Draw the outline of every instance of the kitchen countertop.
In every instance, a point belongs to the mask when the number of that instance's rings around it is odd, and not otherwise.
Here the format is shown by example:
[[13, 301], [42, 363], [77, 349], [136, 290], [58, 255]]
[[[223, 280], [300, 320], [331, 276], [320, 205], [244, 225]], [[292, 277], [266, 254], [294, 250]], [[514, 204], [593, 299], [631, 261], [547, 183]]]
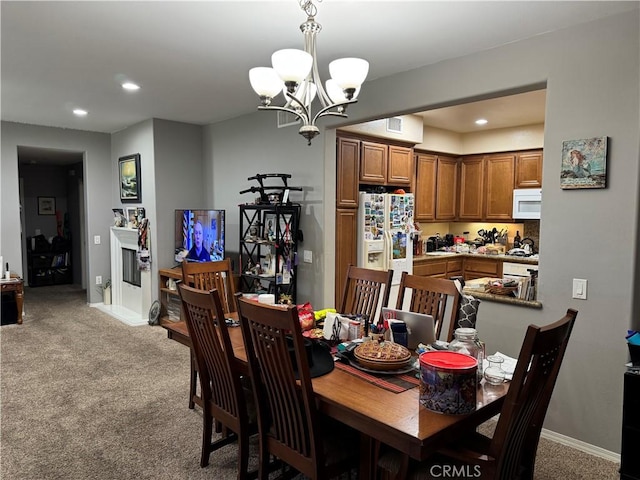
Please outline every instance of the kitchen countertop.
[[[538, 301], [531, 301], [519, 299], [509, 295], [497, 295], [485, 292], [483, 286], [491, 280], [491, 278], [487, 277], [468, 281], [463, 289], [463, 294], [472, 296], [478, 299], [526, 307], [541, 309], [542, 307], [542, 303]], [[482, 289], [469, 288], [474, 285], [483, 285]]]
[[502, 254], [488, 254], [466, 253], [444, 252], [429, 252], [429, 253], [412, 257], [414, 261], [427, 261], [439, 259], [456, 257], [457, 258], [463, 257], [468, 258], [485, 258], [505, 262], [527, 264], [537, 265], [539, 260], [537, 257], [521, 257]]

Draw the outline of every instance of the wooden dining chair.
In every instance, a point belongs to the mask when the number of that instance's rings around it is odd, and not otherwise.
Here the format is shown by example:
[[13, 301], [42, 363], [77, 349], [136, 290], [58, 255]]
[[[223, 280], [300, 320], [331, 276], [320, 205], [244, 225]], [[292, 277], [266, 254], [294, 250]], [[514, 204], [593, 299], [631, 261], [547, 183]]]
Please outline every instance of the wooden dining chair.
[[[235, 300], [235, 291], [230, 258], [219, 261], [203, 262], [192, 262], [184, 261], [182, 265], [183, 283], [187, 285], [206, 292], [216, 289], [220, 294], [222, 307], [225, 314], [237, 311]], [[189, 399], [189, 408], [193, 409], [196, 403], [201, 404], [201, 398], [197, 393], [198, 376], [197, 371], [197, 367], [193, 353], [191, 352], [190, 382]]]
[[366, 315], [370, 322], [377, 323], [381, 316], [381, 309], [388, 306], [393, 275], [393, 270], [384, 271], [368, 269], [349, 265], [347, 269], [345, 284], [341, 303], [338, 310], [339, 313], [350, 314], [357, 314]]
[[402, 271], [401, 281], [396, 304], [396, 309], [403, 309], [407, 294], [410, 294], [409, 310], [413, 312], [431, 315], [434, 321], [436, 339], [440, 338], [441, 331], [445, 320], [446, 308], [451, 298], [451, 312], [446, 341], [452, 341], [457, 324], [461, 295], [454, 281], [440, 278], [413, 275]]
[[533, 480], [536, 453], [543, 422], [578, 311], [568, 308], [566, 315], [558, 321], [543, 327], [529, 325], [518, 358], [516, 366], [493, 436], [489, 438], [475, 431], [460, 434], [459, 440], [439, 450], [434, 457], [421, 464], [412, 464], [407, 457], [394, 451], [381, 455], [378, 465], [383, 478], [410, 479], [434, 479], [432, 465], [469, 466], [474, 478], [504, 480]]
[[[312, 480], [331, 478], [356, 466], [359, 442], [356, 433], [344, 425], [325, 417], [318, 411], [311, 381], [311, 375], [298, 317], [297, 307], [266, 305], [242, 298], [238, 298], [239, 315], [246, 351], [254, 353], [247, 356], [251, 380], [257, 401], [258, 423], [260, 444], [259, 479], [267, 479], [267, 463], [269, 455], [273, 455]], [[293, 353], [289, 350], [292, 343]], [[292, 356], [295, 360], [295, 369]]]
[[[249, 439], [250, 433], [257, 433], [255, 402], [249, 386], [243, 388], [242, 375], [237, 363], [224, 319], [225, 315], [218, 290], [207, 292], [180, 284], [179, 291], [195, 358], [198, 367], [202, 397], [203, 419], [202, 447], [200, 464], [202, 468], [208, 465], [210, 456], [213, 451], [238, 440], [238, 480], [248, 479]], [[225, 427], [223, 435], [219, 440], [212, 442], [213, 424], [213, 417]]]

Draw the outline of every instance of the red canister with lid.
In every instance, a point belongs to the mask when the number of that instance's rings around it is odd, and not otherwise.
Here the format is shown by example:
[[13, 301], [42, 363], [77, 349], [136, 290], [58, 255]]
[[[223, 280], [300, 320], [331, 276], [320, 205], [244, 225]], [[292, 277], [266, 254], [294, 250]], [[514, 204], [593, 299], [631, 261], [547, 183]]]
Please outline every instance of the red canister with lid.
[[468, 414], [476, 410], [477, 368], [477, 360], [469, 355], [450, 351], [429, 351], [421, 354], [419, 358], [421, 379], [420, 388], [420, 403], [428, 409], [439, 413], [452, 414]]

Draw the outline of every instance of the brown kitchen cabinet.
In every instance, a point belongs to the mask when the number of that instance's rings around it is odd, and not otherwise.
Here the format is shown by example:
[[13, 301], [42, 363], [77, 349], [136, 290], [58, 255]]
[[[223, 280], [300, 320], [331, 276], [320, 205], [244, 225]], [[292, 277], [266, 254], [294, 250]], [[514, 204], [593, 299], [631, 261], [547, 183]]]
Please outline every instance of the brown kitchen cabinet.
[[464, 265], [464, 274], [463, 274], [465, 281], [483, 277], [500, 278], [502, 277], [502, 262], [496, 259], [486, 258], [465, 258]]
[[360, 173], [359, 178], [361, 183], [379, 185], [404, 186], [409, 186], [412, 180], [413, 164], [413, 152], [412, 148], [367, 141], [361, 141]]
[[458, 181], [458, 162], [457, 158], [441, 155], [437, 155], [420, 152], [415, 155], [416, 169], [415, 197], [416, 209], [415, 218], [419, 221], [430, 221], [439, 220], [448, 221], [455, 220], [457, 215]]
[[413, 174], [413, 149], [406, 147], [394, 145], [388, 145], [388, 152], [387, 183], [391, 185], [411, 185]]
[[436, 192], [437, 170], [437, 156], [430, 154], [420, 152], [415, 155], [416, 170], [415, 193], [415, 219], [418, 221], [434, 221], [436, 212]]
[[521, 189], [524, 188], [542, 188], [542, 174], [543, 154], [543, 150], [535, 150], [537, 151], [519, 152], [517, 153], [515, 166], [515, 188]]
[[458, 162], [457, 158], [438, 155], [437, 164], [436, 197], [436, 207], [435, 216], [436, 220], [455, 220], [457, 216], [458, 180]]
[[360, 152], [360, 141], [356, 139], [337, 137], [337, 144], [336, 169], [336, 208], [358, 208]]
[[463, 258], [432, 258], [426, 257], [428, 258], [415, 259], [413, 265], [413, 274], [420, 276], [427, 276], [439, 278], [449, 278], [463, 275]]
[[335, 301], [334, 305], [339, 305], [342, 297], [347, 268], [349, 264], [357, 265], [357, 209], [346, 209], [336, 208], [335, 231], [335, 289], [334, 291]]
[[479, 221], [483, 219], [484, 196], [484, 188], [485, 164], [483, 155], [464, 156], [460, 163], [460, 201], [459, 206], [458, 219], [462, 221]]
[[488, 221], [497, 221], [508, 222], [512, 221], [513, 195], [515, 172], [515, 154], [509, 153], [507, 154], [494, 154], [485, 156], [486, 187], [485, 210], [484, 219]]

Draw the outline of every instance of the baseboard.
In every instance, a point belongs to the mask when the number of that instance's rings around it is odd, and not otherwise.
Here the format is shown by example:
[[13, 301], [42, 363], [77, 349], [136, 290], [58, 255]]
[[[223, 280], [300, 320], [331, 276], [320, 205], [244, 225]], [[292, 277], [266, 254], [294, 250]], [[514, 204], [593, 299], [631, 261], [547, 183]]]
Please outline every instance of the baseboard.
[[596, 456], [615, 463], [620, 463], [621, 458], [619, 454], [607, 450], [570, 437], [542, 428], [541, 437], [579, 450], [591, 455]]
[[[600, 458], [619, 464], [621, 460], [621, 455], [573, 438], [568, 436], [551, 431], [543, 428], [541, 431], [541, 437], [561, 444]], [[492, 421], [497, 422], [500, 415], [498, 414], [493, 417], [489, 420]]]

